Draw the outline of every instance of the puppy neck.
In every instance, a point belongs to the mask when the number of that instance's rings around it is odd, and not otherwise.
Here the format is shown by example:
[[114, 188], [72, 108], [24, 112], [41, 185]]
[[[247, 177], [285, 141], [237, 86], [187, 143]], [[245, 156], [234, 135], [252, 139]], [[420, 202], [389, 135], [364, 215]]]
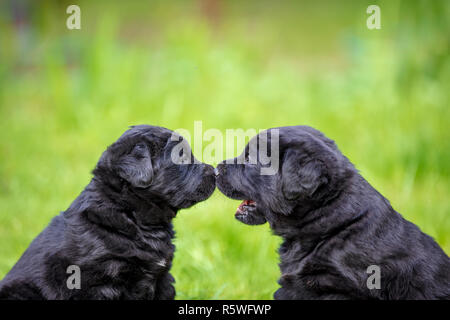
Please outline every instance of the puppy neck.
[[107, 184], [95, 177], [90, 183], [94, 186], [90, 189], [94, 190], [102, 195], [101, 199], [112, 204], [117, 211], [123, 212], [135, 218], [137, 223], [146, 226], [169, 225], [172, 219], [176, 216], [177, 210], [169, 206], [156, 196], [149, 195], [148, 192], [136, 190], [132, 188], [126, 183], [120, 179], [109, 179]]
[[303, 247], [307, 244], [312, 246], [316, 245], [331, 235], [359, 220], [366, 212], [356, 201], [350, 206], [348, 200], [351, 196], [345, 187], [333, 195], [319, 201], [313, 201], [297, 205], [289, 215], [274, 215], [268, 220], [274, 233], [282, 238], [288, 243], [300, 241]]

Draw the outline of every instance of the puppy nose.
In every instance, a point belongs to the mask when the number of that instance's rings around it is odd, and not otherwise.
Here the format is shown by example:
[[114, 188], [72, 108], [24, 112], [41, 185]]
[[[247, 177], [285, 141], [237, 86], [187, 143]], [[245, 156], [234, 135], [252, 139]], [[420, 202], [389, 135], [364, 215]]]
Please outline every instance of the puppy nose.
[[226, 166], [224, 161], [222, 162], [220, 162], [217, 166], [214, 171], [216, 176], [217, 177], [221, 175], [223, 175], [223, 177], [226, 173]]
[[213, 175], [214, 173], [214, 167], [210, 165], [206, 164], [205, 164], [203, 169], [203, 173], [207, 175]]

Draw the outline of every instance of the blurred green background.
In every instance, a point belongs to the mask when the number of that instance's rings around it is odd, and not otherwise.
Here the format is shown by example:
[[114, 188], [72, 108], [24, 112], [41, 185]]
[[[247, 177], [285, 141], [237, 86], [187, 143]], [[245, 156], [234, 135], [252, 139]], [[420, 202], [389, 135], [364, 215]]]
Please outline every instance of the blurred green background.
[[[223, 132], [228, 128], [261, 129], [277, 126], [305, 124], [315, 127], [334, 140], [370, 183], [389, 199], [395, 209], [436, 239], [446, 252], [450, 252], [450, 136], [449, 132], [450, 58], [450, 1], [398, 1], [221, 1], [76, 1], [4, 1], [0, 3], [0, 232], [0, 279], [8, 272], [34, 237], [61, 211], [65, 210], [88, 183], [100, 153], [131, 125], [143, 123], [192, 130], [195, 119], [203, 121], [203, 129], [217, 128]], [[211, 199], [179, 214], [175, 221], [177, 249], [173, 267], [178, 299], [271, 299], [279, 274], [276, 251], [279, 241], [266, 226], [252, 227], [238, 223], [233, 216], [238, 203], [216, 191]], [[381, 7], [381, 30], [368, 30], [366, 7], [375, 3]], [[68, 30], [66, 9], [72, 3], [81, 7], [81, 30]]]

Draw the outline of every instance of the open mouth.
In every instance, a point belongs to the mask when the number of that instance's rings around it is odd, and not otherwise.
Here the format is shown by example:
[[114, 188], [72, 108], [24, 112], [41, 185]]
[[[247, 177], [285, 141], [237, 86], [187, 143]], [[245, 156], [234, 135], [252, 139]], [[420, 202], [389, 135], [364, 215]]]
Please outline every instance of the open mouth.
[[235, 215], [244, 215], [248, 213], [250, 211], [255, 209], [256, 207], [256, 202], [252, 200], [244, 200], [238, 207]]

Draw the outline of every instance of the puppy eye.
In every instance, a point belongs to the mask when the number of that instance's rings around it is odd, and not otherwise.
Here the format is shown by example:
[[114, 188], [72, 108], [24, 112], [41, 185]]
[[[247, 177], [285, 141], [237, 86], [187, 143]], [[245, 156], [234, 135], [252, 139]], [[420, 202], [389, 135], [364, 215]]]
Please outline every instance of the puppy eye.
[[184, 153], [184, 151], [182, 147], [179, 152], [179, 157], [183, 157]]
[[141, 150], [145, 149], [145, 145], [142, 143], [140, 143], [136, 145], [135, 148], [137, 150]]
[[138, 144], [134, 146], [132, 153], [133, 155], [139, 158], [141, 158], [145, 156], [146, 148], [145, 144], [141, 143]]

